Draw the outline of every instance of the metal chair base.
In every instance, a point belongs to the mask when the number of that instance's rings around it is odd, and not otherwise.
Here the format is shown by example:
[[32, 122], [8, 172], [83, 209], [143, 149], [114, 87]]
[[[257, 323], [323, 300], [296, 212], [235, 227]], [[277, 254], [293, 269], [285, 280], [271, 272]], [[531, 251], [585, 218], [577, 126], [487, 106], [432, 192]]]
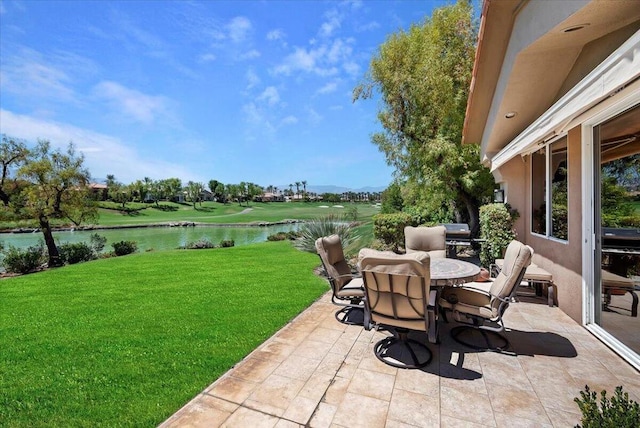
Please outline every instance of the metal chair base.
[[396, 330], [396, 335], [385, 338], [377, 342], [374, 346], [374, 352], [377, 358], [384, 363], [397, 368], [414, 369], [421, 368], [429, 364], [432, 358], [432, 353], [426, 345], [413, 339], [407, 337], [409, 331], [400, 331]]
[[362, 326], [364, 323], [365, 314], [364, 316], [364, 307], [358, 307], [348, 306], [342, 308], [335, 313], [335, 317], [337, 321], [343, 324], [348, 325], [358, 325]]
[[509, 348], [510, 344], [506, 337], [494, 331], [484, 329], [477, 327], [464, 325], [455, 327], [450, 332], [452, 338], [458, 343], [476, 350], [481, 350], [499, 352], [504, 352]]

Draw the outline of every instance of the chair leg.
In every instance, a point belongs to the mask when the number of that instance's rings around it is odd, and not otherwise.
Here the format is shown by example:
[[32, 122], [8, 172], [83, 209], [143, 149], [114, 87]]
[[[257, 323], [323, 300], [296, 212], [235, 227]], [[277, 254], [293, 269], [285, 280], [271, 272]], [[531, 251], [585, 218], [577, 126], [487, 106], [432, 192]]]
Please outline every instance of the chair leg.
[[549, 307], [554, 307], [554, 302], [555, 286], [553, 283], [549, 282], [547, 284], [548, 303]]
[[632, 290], [627, 291], [631, 294], [633, 301], [632, 299], [631, 316], [633, 317], [637, 317], [638, 315], [638, 307], [639, 299], [637, 294]]
[[374, 346], [374, 353], [379, 360], [391, 366], [399, 368], [421, 368], [429, 364], [432, 358], [432, 353], [426, 345], [413, 339], [408, 338], [408, 329], [396, 328], [394, 335], [383, 339], [377, 342]]

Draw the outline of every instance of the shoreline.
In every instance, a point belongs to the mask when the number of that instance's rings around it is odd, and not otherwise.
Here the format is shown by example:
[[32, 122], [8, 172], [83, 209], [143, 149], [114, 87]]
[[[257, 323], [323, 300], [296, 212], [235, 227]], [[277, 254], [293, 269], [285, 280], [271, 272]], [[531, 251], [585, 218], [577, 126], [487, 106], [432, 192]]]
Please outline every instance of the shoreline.
[[[151, 223], [146, 224], [110, 225], [91, 225], [75, 227], [53, 227], [52, 232], [84, 231], [122, 229], [145, 228], [168, 227], [265, 227], [278, 225], [295, 224], [304, 222], [304, 220], [292, 219], [285, 219], [280, 221], [270, 222], [262, 221], [246, 223], [209, 223], [185, 221], [177, 222]], [[13, 229], [1, 229], [0, 234], [24, 234], [41, 232], [40, 228], [17, 228]]]

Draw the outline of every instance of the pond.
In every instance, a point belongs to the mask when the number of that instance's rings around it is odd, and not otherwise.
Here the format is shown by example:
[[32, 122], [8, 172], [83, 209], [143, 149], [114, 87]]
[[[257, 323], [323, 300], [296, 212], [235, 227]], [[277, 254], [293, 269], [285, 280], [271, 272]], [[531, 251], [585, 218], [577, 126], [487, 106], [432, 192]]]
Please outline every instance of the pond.
[[[111, 243], [125, 240], [136, 241], [140, 252], [151, 250], [157, 251], [175, 249], [201, 239], [206, 239], [217, 245], [223, 240], [233, 240], [236, 246], [266, 241], [268, 236], [280, 232], [297, 231], [301, 224], [295, 223], [287, 224], [263, 226], [204, 226], [182, 227], [149, 227], [118, 229], [108, 229], [85, 231], [74, 231], [54, 232], [54, 238], [57, 244], [81, 242], [89, 242], [90, 235], [96, 233], [108, 239], [104, 251], [112, 251]], [[34, 245], [43, 240], [43, 235], [40, 231], [32, 233], [6, 233], [0, 234], [0, 242], [6, 247], [11, 246], [22, 248]]]

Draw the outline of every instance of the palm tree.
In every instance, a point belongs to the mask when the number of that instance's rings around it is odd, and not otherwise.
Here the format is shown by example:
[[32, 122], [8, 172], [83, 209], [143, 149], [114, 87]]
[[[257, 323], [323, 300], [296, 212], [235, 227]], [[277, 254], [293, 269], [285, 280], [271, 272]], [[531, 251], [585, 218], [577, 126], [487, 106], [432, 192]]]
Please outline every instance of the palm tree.
[[306, 200], [306, 189], [307, 181], [302, 181], [301, 183], [303, 187], [303, 196]]
[[301, 183], [299, 182], [295, 182], [296, 190], [296, 195], [299, 195], [299, 190]]

